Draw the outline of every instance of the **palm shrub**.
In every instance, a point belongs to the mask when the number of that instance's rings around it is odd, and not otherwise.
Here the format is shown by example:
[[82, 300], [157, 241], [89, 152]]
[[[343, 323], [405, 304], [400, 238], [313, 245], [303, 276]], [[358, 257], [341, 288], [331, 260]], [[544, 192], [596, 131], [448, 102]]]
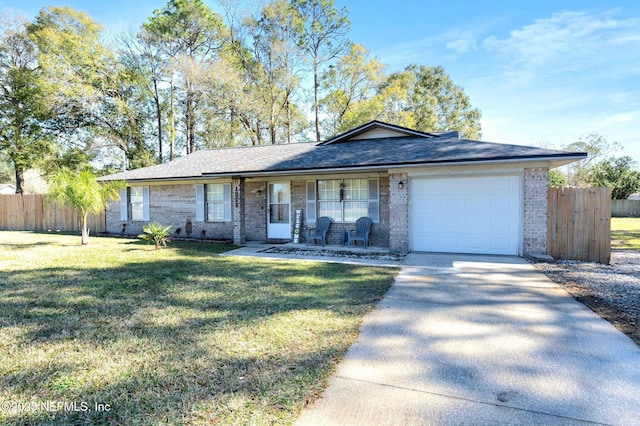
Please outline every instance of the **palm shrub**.
[[170, 241], [169, 235], [171, 230], [171, 226], [164, 226], [156, 222], [152, 222], [147, 225], [143, 227], [143, 234], [137, 236], [145, 241], [154, 242], [156, 251], [162, 247], [166, 247], [166, 243]]
[[104, 211], [110, 201], [118, 199], [119, 195], [119, 190], [127, 184], [121, 181], [98, 182], [96, 174], [89, 167], [79, 171], [74, 171], [66, 168], [62, 168], [51, 175], [49, 180], [50, 188], [49, 197], [55, 201], [71, 206], [80, 213], [82, 223], [81, 238], [82, 245], [87, 245], [89, 242], [89, 236], [90, 230], [88, 224], [88, 217], [90, 213], [100, 213]]

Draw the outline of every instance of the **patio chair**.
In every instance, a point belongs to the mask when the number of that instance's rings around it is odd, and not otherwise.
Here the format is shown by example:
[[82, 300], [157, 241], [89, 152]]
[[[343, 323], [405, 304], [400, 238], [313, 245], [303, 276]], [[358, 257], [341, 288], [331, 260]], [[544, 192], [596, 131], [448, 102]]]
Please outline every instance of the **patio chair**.
[[349, 231], [348, 240], [348, 246], [351, 246], [351, 243], [355, 241], [362, 241], [365, 249], [368, 247], [368, 240], [372, 223], [371, 219], [367, 217], [362, 217], [357, 219], [355, 225], [357, 229]]
[[326, 235], [328, 231], [329, 227], [331, 223], [331, 218], [324, 216], [317, 219], [315, 228], [311, 228], [307, 230], [306, 244], [308, 248], [310, 240], [318, 241], [319, 239], [323, 248], [326, 241]]

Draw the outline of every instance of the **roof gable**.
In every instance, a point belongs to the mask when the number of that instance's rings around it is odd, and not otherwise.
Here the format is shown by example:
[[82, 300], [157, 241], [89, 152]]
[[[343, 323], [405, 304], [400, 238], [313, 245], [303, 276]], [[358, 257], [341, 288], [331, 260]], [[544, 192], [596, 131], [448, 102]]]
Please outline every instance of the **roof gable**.
[[367, 140], [387, 138], [409, 137], [416, 137], [433, 138], [434, 135], [379, 121], [375, 120], [339, 135], [319, 144], [320, 145], [329, 145], [333, 144], [359, 140]]

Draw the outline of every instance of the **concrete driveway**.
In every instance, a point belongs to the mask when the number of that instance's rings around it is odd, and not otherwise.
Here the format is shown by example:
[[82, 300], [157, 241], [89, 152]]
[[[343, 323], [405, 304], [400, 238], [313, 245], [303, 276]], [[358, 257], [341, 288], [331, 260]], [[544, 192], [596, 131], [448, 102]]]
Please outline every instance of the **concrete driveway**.
[[513, 257], [458, 255], [411, 254], [407, 258], [395, 283], [374, 311], [365, 317], [359, 341], [347, 353], [321, 399], [301, 415], [298, 425], [464, 425], [529, 424], [552, 425], [605, 424], [625, 425], [640, 424], [640, 350], [632, 341], [521, 259]]

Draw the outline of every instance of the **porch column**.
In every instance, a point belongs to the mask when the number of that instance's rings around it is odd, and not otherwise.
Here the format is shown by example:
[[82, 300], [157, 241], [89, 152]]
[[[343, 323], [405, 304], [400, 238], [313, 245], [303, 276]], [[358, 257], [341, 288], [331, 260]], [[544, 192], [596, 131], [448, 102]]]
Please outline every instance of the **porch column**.
[[245, 180], [243, 177], [235, 176], [232, 179], [232, 206], [233, 228], [233, 243], [236, 245], [240, 245], [244, 244], [246, 239], [245, 234]]
[[391, 173], [389, 176], [389, 209], [390, 227], [389, 237], [390, 253], [405, 254], [409, 252], [409, 228], [408, 224], [409, 220], [408, 177], [406, 173]]

